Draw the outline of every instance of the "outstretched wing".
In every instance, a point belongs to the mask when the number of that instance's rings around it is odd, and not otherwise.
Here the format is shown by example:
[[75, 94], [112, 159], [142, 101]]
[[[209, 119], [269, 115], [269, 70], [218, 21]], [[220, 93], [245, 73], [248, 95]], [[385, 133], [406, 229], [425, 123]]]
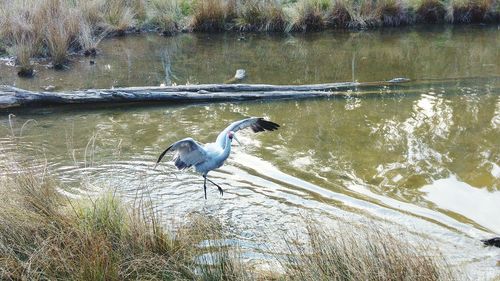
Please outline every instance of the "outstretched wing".
[[174, 143], [165, 150], [161, 154], [158, 159], [155, 166], [159, 163], [168, 151], [177, 151], [173, 158], [174, 163], [176, 167], [180, 170], [185, 169], [202, 162], [206, 160], [206, 153], [202, 146], [195, 141], [191, 138], [188, 138], [181, 140]]
[[226, 136], [229, 131], [237, 132], [238, 131], [247, 128], [251, 128], [253, 132], [272, 131], [276, 130], [281, 126], [273, 122], [265, 120], [263, 117], [252, 117], [237, 121], [231, 124], [218, 135], [216, 142], [218, 144], [222, 147], [224, 147], [225, 139]]

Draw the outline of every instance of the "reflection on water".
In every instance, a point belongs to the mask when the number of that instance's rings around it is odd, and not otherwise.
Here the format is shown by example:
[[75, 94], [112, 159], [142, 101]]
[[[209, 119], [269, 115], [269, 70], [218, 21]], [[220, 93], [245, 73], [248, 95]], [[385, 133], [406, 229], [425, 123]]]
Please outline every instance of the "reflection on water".
[[[304, 34], [282, 35], [246, 34], [246, 40], [239, 40], [239, 34], [183, 34], [172, 37], [162, 37], [155, 35], [135, 36], [106, 40], [101, 43], [101, 54], [95, 58], [75, 57], [70, 65], [71, 71], [60, 71], [48, 70], [44, 63], [36, 67], [37, 75], [34, 80], [17, 78], [13, 67], [0, 63], [0, 84], [9, 84], [28, 89], [40, 90], [41, 86], [53, 85], [60, 89], [102, 88], [167, 84], [204, 83], [222, 83], [232, 77], [237, 69], [246, 69], [249, 83], [295, 84], [347, 81], [357, 80], [361, 82], [386, 80], [396, 77], [408, 77], [415, 80], [498, 75], [500, 71], [499, 33], [495, 27], [468, 26], [464, 27], [416, 27], [357, 32], [325, 32]], [[95, 61], [94, 66], [89, 63], [90, 59]]]
[[460, 181], [456, 177], [452, 176], [451, 177], [437, 180], [431, 184], [422, 188], [422, 192], [426, 193], [425, 197], [428, 201], [432, 202], [441, 209], [461, 215], [480, 225], [484, 226], [496, 233], [500, 233], [500, 221], [497, 217], [500, 212], [500, 191], [489, 191], [486, 189], [479, 189], [473, 188], [465, 183]]
[[[317, 77], [308, 72], [328, 67], [323, 61], [324, 44], [337, 44], [362, 40], [380, 45], [378, 51], [360, 43], [356, 50], [370, 58], [356, 73], [371, 81], [399, 75], [413, 77], [489, 76], [481, 79], [459, 79], [451, 82], [427, 81], [411, 84], [394, 95], [297, 101], [198, 104], [186, 106], [116, 107], [88, 110], [73, 108], [48, 108], [15, 113], [13, 132], [19, 136], [22, 124], [30, 118], [38, 122], [25, 125], [21, 140], [12, 140], [6, 111], [0, 115], [0, 152], [13, 149], [19, 142], [26, 156], [46, 158], [52, 171], [68, 186], [68, 192], [78, 194], [83, 181], [88, 189], [110, 187], [132, 198], [138, 195], [149, 196], [157, 205], [158, 210], [179, 217], [191, 211], [203, 212], [219, 217], [230, 224], [238, 240], [248, 249], [258, 248], [262, 240], [279, 241], [280, 233], [301, 230], [300, 215], [309, 214], [328, 225], [341, 221], [358, 224], [379, 222], [389, 225], [390, 229], [427, 237], [433, 240], [453, 264], [463, 267], [480, 277], [498, 275], [499, 250], [483, 248], [478, 239], [500, 234], [499, 212], [500, 176], [500, 84], [498, 65], [479, 67], [476, 63], [491, 64], [500, 52], [481, 37], [488, 33], [494, 40], [499, 33], [481, 29], [476, 36], [455, 30], [432, 33], [346, 33], [334, 38], [319, 34], [295, 38], [266, 38], [252, 34], [247, 42], [259, 52], [286, 56], [276, 49], [284, 44], [306, 45], [301, 51], [286, 53], [292, 57], [289, 78], [302, 77], [300, 82], [324, 82], [328, 79], [346, 80], [346, 72], [337, 67], [350, 67], [351, 53], [332, 53], [339, 63], [331, 65], [332, 72], [319, 71]], [[215, 187], [208, 190], [208, 200], [203, 200], [202, 177], [191, 172], [178, 172], [171, 163], [164, 162], [158, 170], [151, 170], [159, 153], [173, 141], [190, 136], [202, 142], [211, 142], [228, 123], [246, 116], [264, 116], [282, 125], [278, 131], [256, 135], [243, 131], [238, 136], [244, 146], [235, 145], [226, 165], [211, 174], [214, 181], [225, 187], [224, 197], [220, 197]], [[188, 76], [180, 70], [183, 64], [190, 65], [196, 74], [227, 64], [210, 75], [221, 80], [236, 67], [221, 55], [232, 57], [235, 53], [226, 46], [241, 44], [230, 41], [231, 35], [216, 35], [209, 45], [183, 44], [183, 40], [202, 40], [194, 34], [173, 38], [147, 38], [146, 43], [159, 48], [159, 42], [175, 40], [181, 45], [165, 64], [170, 66], [169, 79], [180, 82]], [[286, 74], [274, 71], [271, 62], [262, 59], [259, 63], [247, 61], [255, 67], [252, 81], [286, 83]], [[440, 56], [428, 47], [420, 53], [426, 62], [413, 57], [415, 38], [417, 43], [433, 38], [435, 46], [453, 50], [446, 56]], [[119, 82], [134, 84], [147, 74], [131, 66], [129, 79]], [[241, 47], [235, 58], [244, 58], [245, 48]], [[117, 57], [114, 68], [127, 63]], [[477, 54], [467, 53], [469, 47], [479, 48]], [[139, 53], [128, 54], [137, 57], [134, 66], [141, 60]], [[378, 71], [388, 65], [397, 70]], [[206, 61], [199, 58], [211, 56], [215, 59]], [[267, 50], [255, 40], [275, 50]], [[393, 44], [382, 48], [387, 41]], [[204, 63], [195, 64], [195, 58]]]

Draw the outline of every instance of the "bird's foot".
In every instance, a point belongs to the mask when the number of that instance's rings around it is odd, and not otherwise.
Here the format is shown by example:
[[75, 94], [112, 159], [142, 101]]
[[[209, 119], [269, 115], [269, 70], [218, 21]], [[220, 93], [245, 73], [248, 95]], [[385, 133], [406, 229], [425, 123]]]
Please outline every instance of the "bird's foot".
[[222, 197], [224, 192], [223, 190], [219, 185], [218, 188], [218, 189], [221, 195]]

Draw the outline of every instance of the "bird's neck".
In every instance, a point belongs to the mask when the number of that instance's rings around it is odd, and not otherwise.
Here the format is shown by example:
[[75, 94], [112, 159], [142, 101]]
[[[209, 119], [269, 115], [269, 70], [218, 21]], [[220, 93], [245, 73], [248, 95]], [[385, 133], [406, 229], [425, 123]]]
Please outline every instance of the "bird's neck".
[[231, 149], [231, 139], [228, 137], [226, 137], [225, 141], [225, 145], [223, 151], [220, 156], [223, 160], [227, 159], [230, 153]]

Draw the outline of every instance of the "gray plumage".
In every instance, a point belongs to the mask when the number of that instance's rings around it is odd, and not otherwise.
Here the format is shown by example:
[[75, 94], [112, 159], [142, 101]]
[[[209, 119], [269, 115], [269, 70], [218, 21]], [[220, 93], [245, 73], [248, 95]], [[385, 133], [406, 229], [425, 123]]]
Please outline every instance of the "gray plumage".
[[280, 126], [274, 122], [268, 121], [261, 117], [252, 117], [234, 122], [224, 129], [218, 136], [214, 143], [209, 143], [204, 145], [197, 142], [191, 138], [186, 138], [178, 141], [169, 146], [166, 150], [161, 153], [157, 161], [156, 166], [160, 162], [167, 152], [172, 151], [176, 151], [173, 160], [175, 165], [180, 171], [194, 166], [196, 171], [204, 176], [204, 182], [205, 198], [206, 200], [206, 182], [207, 180], [217, 186], [222, 196], [223, 192], [221, 187], [206, 177], [209, 171], [221, 167], [230, 154], [231, 144], [236, 132], [246, 128], [251, 128], [253, 132], [272, 131], [277, 130]]

